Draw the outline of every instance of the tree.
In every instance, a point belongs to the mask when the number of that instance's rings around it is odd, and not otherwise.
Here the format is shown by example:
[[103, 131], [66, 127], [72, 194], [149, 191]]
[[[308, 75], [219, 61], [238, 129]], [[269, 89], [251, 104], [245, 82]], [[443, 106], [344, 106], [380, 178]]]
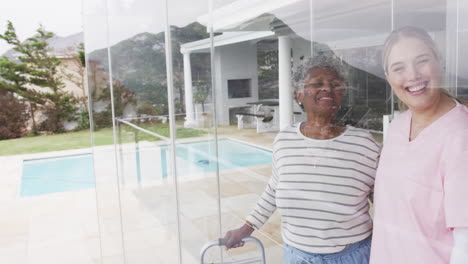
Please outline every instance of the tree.
[[210, 93], [210, 87], [206, 82], [202, 81], [197, 81], [194, 83], [194, 87], [196, 87], [196, 90], [194, 94], [193, 93], [193, 98], [196, 103], [200, 103], [202, 106], [202, 110], [203, 114], [205, 111], [205, 107], [204, 105]]
[[24, 42], [20, 42], [12, 23], [8, 20], [7, 29], [4, 34], [0, 34], [0, 38], [12, 45], [14, 50], [20, 54], [18, 57], [19, 62], [15, 62], [4, 56], [0, 60], [0, 90], [13, 93], [25, 99], [31, 103], [39, 105], [47, 116], [47, 123], [44, 127], [54, 132], [64, 132], [63, 121], [68, 120], [73, 120], [75, 117], [77, 100], [71, 93], [64, 91], [64, 84], [61, 78], [58, 74], [58, 68], [61, 62], [58, 58], [50, 54], [51, 49], [47, 41], [55, 35], [51, 32], [47, 32], [41, 25], [37, 31], [36, 36], [29, 38]]
[[[61, 75], [67, 80], [71, 82], [81, 90], [81, 97], [79, 98], [82, 105], [82, 109], [85, 110], [87, 109], [87, 105], [88, 99], [86, 95], [86, 67], [84, 46], [82, 42], [78, 47], [68, 47], [65, 51], [65, 55], [69, 63], [65, 64], [60, 70]], [[76, 48], [78, 49], [76, 52]]]
[[[91, 110], [93, 115], [94, 125], [96, 129], [112, 126], [112, 110], [110, 88], [110, 78], [107, 72], [106, 72], [102, 63], [96, 60], [88, 60], [88, 71], [90, 92], [92, 99]], [[137, 105], [137, 99], [135, 93], [129, 89], [119, 80], [113, 79], [112, 82], [113, 87], [114, 109], [114, 113], [116, 117], [122, 117], [126, 106], [130, 104]], [[104, 102], [105, 108], [96, 110], [94, 105], [102, 105]]]
[[99, 101], [104, 90], [109, 89], [108, 75], [103, 68], [102, 64], [98, 61], [89, 59], [88, 62], [88, 67], [87, 71], [89, 82], [88, 84], [91, 98], [92, 98], [92, 102]]
[[[116, 118], [122, 118], [124, 113], [125, 108], [128, 104], [132, 104], [136, 105], [135, 94], [123, 85], [123, 83], [117, 80], [113, 80], [114, 113]], [[94, 121], [95, 129], [99, 129], [112, 126], [112, 105], [110, 102], [110, 87], [108, 84], [106, 88], [99, 92], [96, 98], [96, 102], [106, 102], [107, 104], [105, 110], [97, 112], [93, 110], [93, 117]]]
[[125, 107], [129, 104], [137, 105], [136, 104], [135, 93], [130, 90], [126, 87], [124, 85], [121, 81], [117, 80], [113, 80], [113, 84], [114, 106], [114, 112], [116, 117], [123, 117]]

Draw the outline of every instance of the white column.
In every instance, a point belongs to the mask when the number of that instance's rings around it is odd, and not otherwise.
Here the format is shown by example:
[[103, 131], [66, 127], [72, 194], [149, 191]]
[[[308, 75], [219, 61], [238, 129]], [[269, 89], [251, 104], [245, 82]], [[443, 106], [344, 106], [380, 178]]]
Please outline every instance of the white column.
[[192, 83], [191, 65], [190, 58], [190, 53], [183, 53], [184, 71], [184, 81], [185, 97], [185, 101], [186, 119], [185, 117], [184, 127], [194, 127], [196, 124], [195, 120], [193, 100]]
[[279, 76], [279, 125], [281, 130], [292, 124], [293, 112], [293, 92], [291, 86], [291, 39], [287, 36], [278, 36], [278, 44]]

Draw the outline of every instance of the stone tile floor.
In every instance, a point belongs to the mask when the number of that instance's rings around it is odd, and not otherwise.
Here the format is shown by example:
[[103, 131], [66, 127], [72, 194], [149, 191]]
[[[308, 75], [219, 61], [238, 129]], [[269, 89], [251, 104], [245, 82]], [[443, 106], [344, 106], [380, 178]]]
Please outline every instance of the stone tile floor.
[[[19, 263], [48, 263], [110, 264], [121, 263], [178, 263], [178, 235], [181, 239], [182, 263], [200, 263], [199, 252], [204, 243], [217, 238], [228, 230], [240, 226], [262, 191], [270, 174], [271, 165], [264, 165], [220, 171], [219, 191], [214, 172], [181, 179], [178, 185], [179, 220], [177, 216], [176, 186], [172, 180], [160, 180], [145, 171], [154, 171], [158, 166], [154, 161], [153, 150], [155, 143], [141, 142], [140, 146], [149, 150], [141, 157], [142, 179], [138, 184], [135, 180], [134, 146], [130, 144], [123, 147], [121, 156], [116, 156], [112, 146], [47, 153], [0, 157], [0, 167], [2, 171], [0, 182], [0, 263], [14, 264]], [[96, 189], [73, 191], [30, 197], [19, 197], [23, 160], [85, 153], [94, 152], [95, 163]], [[268, 263], [281, 263], [281, 252], [278, 215], [274, 215], [268, 224], [254, 235], [261, 239], [266, 248]], [[252, 129], [218, 128], [219, 137], [230, 137], [270, 149], [275, 133], [258, 134]], [[234, 260], [253, 254], [254, 250], [250, 247], [223, 252], [225, 259]], [[221, 251], [215, 249], [208, 252], [208, 258], [217, 259]], [[221, 229], [219, 225], [218, 208], [221, 208]], [[118, 166], [121, 170], [120, 178], [115, 177]], [[177, 220], [180, 224], [181, 232], [177, 233]], [[213, 138], [212, 133], [204, 138]]]

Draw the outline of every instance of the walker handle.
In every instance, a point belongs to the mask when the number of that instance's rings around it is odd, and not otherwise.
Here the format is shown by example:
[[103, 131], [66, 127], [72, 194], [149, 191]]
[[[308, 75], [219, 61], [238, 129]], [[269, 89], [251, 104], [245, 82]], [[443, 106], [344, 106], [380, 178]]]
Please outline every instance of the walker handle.
[[[253, 263], [259, 261], [263, 264], [265, 264], [266, 260], [265, 253], [263, 245], [257, 238], [253, 237], [247, 237], [242, 239], [239, 241], [246, 242], [253, 242], [257, 247], [260, 251], [261, 255], [261, 257], [249, 259], [247, 259], [243, 261], [237, 263]], [[213, 240], [209, 242], [204, 245], [201, 251], [201, 263], [205, 263], [204, 258], [206, 251], [210, 248], [214, 246], [225, 246], [228, 241], [229, 241], [230, 237], [222, 237], [224, 238], [219, 238], [215, 240]], [[224, 262], [225, 264], [230, 263], [228, 262]]]

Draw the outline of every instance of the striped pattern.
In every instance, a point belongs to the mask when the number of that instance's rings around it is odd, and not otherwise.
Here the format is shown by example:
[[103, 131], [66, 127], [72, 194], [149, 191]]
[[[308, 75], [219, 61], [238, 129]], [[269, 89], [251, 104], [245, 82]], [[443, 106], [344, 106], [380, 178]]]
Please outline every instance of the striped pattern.
[[284, 242], [289, 245], [308, 252], [317, 253], [334, 253], [343, 250], [345, 246], [362, 240], [368, 237], [372, 231], [372, 221], [368, 212], [369, 208], [368, 198], [373, 188], [376, 169], [381, 146], [374, 139], [370, 133], [364, 130], [350, 127], [340, 136], [329, 140], [316, 140], [308, 138], [302, 135], [297, 126], [292, 126], [279, 133], [275, 140], [273, 148], [272, 176], [265, 190], [251, 214], [247, 219], [258, 229], [265, 223], [277, 208], [282, 216], [282, 234]]

